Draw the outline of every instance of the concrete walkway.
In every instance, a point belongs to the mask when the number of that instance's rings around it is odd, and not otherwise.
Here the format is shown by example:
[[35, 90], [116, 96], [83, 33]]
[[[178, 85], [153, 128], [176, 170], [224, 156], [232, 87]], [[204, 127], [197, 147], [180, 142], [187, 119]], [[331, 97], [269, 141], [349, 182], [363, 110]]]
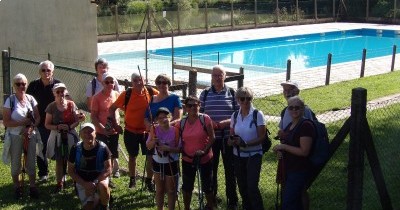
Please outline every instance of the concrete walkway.
[[[365, 28], [400, 30], [400, 26], [396, 25], [372, 24], [348, 23], [325, 23], [321, 24], [303, 25], [271, 28], [255, 29], [227, 32], [193, 35], [179, 36], [175, 37], [174, 46], [177, 47], [236, 41], [257, 39], [261, 39], [312, 33], [321, 33], [331, 31], [338, 31]], [[281, 93], [281, 88], [280, 83], [285, 80], [286, 74], [282, 73], [266, 76], [258, 76], [252, 79], [246, 78], [246, 69], [244, 85], [251, 88], [258, 97]], [[297, 81], [301, 89], [310, 88], [325, 85], [326, 67], [316, 68], [298, 71], [292, 69], [291, 79]], [[98, 44], [98, 51], [100, 57], [103, 54], [140, 51], [144, 51], [145, 47], [145, 40], [133, 40], [131, 41], [125, 41], [101, 43]], [[332, 83], [359, 78], [361, 66], [361, 60], [354, 62], [350, 62], [333, 65], [331, 69], [330, 83]], [[379, 57], [381, 58], [367, 59], [365, 69], [365, 76], [380, 74], [390, 72], [391, 56]], [[169, 48], [171, 45], [171, 37], [167, 38], [148, 39], [148, 48], [153, 50], [163, 48]], [[395, 70], [400, 68], [400, 60], [395, 66]], [[229, 85], [235, 88], [237, 84], [229, 83]], [[153, 74], [150, 79], [155, 76]]]

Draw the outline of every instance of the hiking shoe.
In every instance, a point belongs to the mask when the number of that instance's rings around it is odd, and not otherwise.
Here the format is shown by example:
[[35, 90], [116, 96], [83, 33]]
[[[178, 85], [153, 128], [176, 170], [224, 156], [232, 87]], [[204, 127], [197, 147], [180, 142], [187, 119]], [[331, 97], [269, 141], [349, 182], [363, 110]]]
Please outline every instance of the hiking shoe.
[[29, 192], [30, 198], [37, 199], [39, 198], [39, 193], [37, 188], [35, 187], [30, 187], [30, 194]]
[[136, 187], [136, 179], [133, 177], [131, 177], [130, 180], [128, 187], [128, 188], [132, 189]]
[[22, 187], [17, 187], [15, 190], [15, 199], [19, 200], [20, 199], [23, 197]]
[[115, 172], [113, 176], [115, 178], [119, 178], [120, 177], [120, 173], [119, 170]]
[[47, 182], [48, 178], [48, 176], [46, 175], [42, 176], [40, 176], [38, 181], [41, 182]]
[[155, 192], [155, 187], [153, 183], [151, 178], [146, 178], [145, 180], [145, 184], [148, 191], [151, 192]]

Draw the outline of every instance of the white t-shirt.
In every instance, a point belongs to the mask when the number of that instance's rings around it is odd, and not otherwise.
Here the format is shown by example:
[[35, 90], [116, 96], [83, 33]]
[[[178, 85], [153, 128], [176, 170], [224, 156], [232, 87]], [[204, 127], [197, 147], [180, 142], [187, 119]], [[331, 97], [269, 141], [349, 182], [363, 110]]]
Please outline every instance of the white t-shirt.
[[[96, 94], [92, 95], [92, 85], [93, 79], [91, 80], [90, 81], [87, 85], [86, 90], [86, 95], [87, 97], [91, 97], [95, 95], [103, 89], [103, 85], [102, 84], [97, 78], [96, 76], [95, 82], [96, 80], [95, 93]], [[117, 92], [121, 92], [121, 89], [118, 83], [118, 81], [113, 81], [115, 82], [114, 86], [115, 84], [114, 90], [119, 91]]]
[[[236, 124], [234, 128], [235, 134], [240, 136], [245, 142], [247, 142], [256, 138], [257, 138], [257, 129], [254, 123], [252, 123], [253, 119], [253, 117], [254, 107], [250, 107], [249, 114], [243, 118], [240, 113], [241, 113], [241, 109], [239, 109], [239, 113], [236, 120]], [[241, 148], [240, 157], [246, 157], [251, 156], [257, 154], [261, 154], [262, 156], [262, 146], [260, 143], [259, 145], [249, 146], [245, 148]], [[257, 117], [257, 126], [265, 125], [265, 120], [262, 111], [258, 110]], [[233, 128], [234, 122], [235, 122], [234, 115], [235, 114], [232, 114], [230, 127]], [[238, 154], [236, 148], [234, 148], [233, 153], [237, 156]]]
[[[15, 95], [8, 97], [4, 105], [4, 108], [8, 108], [11, 109], [10, 98], [11, 97], [15, 98], [14, 99], [14, 106], [13, 110], [9, 110], [11, 111], [11, 119], [15, 121], [22, 121], [26, 118], [28, 111], [29, 110], [33, 111], [33, 107], [36, 107], [38, 103], [37, 102], [33, 96], [26, 94], [27, 99], [25, 100], [27, 101], [24, 106], [23, 106]], [[20, 135], [21, 132], [24, 127], [25, 126], [19, 126], [15, 127], [7, 127], [7, 131], [8, 130], [10, 134], [16, 135]]]

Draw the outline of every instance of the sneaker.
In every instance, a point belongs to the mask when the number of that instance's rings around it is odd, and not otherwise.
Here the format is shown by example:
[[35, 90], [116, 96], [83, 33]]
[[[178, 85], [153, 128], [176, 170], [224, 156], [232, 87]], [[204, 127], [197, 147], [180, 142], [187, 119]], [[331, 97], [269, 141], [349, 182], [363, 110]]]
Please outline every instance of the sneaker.
[[36, 187], [30, 187], [30, 194], [29, 192], [30, 198], [37, 199], [39, 198], [39, 193]]
[[145, 180], [145, 184], [148, 191], [151, 192], [155, 192], [155, 187], [151, 179], [152, 178], [146, 178]]
[[40, 176], [38, 181], [41, 182], [47, 182], [48, 178], [48, 176], [46, 175], [42, 176]]
[[116, 171], [113, 176], [115, 178], [119, 178], [120, 176], [120, 172], [118, 171]]
[[136, 179], [133, 177], [131, 177], [130, 180], [128, 187], [129, 188], [133, 189], [134, 188], [136, 187]]
[[20, 199], [23, 197], [22, 187], [17, 187], [15, 190], [15, 199], [19, 200]]

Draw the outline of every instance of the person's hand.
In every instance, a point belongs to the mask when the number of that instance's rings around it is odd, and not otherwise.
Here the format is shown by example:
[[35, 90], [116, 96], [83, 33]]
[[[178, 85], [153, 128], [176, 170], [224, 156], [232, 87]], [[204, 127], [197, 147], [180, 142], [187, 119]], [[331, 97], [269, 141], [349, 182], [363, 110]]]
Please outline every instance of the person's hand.
[[282, 140], [286, 139], [286, 138], [288, 135], [288, 133], [283, 130], [280, 129], [278, 132], [278, 136], [280, 140]]
[[202, 150], [198, 150], [195, 152], [195, 156], [199, 156], [200, 157], [204, 155], [206, 153]]
[[123, 129], [121, 125], [117, 125], [113, 128], [120, 134], [124, 133], [123, 132]]
[[57, 130], [60, 131], [68, 131], [69, 129], [69, 128], [68, 124], [61, 124], [57, 125]]
[[81, 122], [82, 122], [86, 120], [86, 115], [82, 112], [80, 112], [76, 115], [78, 115], [78, 121]]
[[167, 145], [159, 145], [158, 147], [157, 145], [157, 150], [158, 150], [162, 152], [169, 152], [171, 148], [172, 147], [170, 147]]
[[285, 150], [286, 145], [284, 144], [278, 144], [274, 146], [273, 149], [274, 152], [281, 152]]

